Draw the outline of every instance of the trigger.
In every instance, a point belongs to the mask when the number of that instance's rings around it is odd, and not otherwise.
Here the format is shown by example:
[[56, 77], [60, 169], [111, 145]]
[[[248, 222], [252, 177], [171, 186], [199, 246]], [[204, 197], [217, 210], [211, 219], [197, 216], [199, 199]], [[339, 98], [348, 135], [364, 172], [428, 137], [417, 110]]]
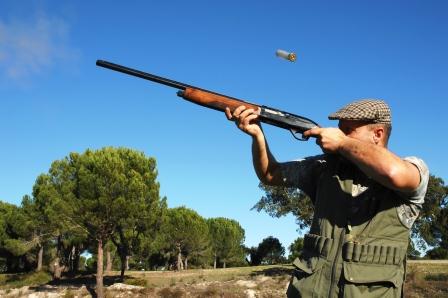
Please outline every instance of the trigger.
[[300, 141], [306, 141], [310, 138], [308, 137], [304, 137], [300, 132], [295, 130], [291, 128], [290, 131], [295, 139], [299, 140]]

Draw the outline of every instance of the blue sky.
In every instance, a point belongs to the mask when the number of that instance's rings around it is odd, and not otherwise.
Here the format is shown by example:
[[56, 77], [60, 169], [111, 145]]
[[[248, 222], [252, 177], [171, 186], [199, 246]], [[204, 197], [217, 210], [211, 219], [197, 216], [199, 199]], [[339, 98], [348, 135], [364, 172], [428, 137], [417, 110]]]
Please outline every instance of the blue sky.
[[[183, 101], [175, 95], [176, 90], [94, 66], [97, 59], [107, 60], [232, 96], [305, 116], [325, 126], [336, 126], [336, 122], [327, 120], [327, 115], [352, 100], [369, 97], [382, 98], [391, 105], [393, 116], [393, 130], [389, 148], [399, 156], [415, 155], [424, 158], [433, 174], [447, 181], [446, 140], [448, 96], [448, 1], [132, 1], [124, 2], [100, 1], [7, 1], [0, 1], [0, 130], [2, 138], [0, 149], [0, 200], [19, 204], [23, 195], [30, 194], [36, 177], [49, 169], [52, 161], [63, 158], [73, 151], [82, 152], [89, 148], [98, 149], [105, 146], [122, 146], [139, 150], [157, 159], [162, 196], [167, 196], [170, 207], [184, 205], [195, 210], [205, 217], [222, 216], [238, 220], [246, 231], [246, 245], [254, 246], [267, 236], [276, 236], [286, 248], [298, 235], [294, 219], [290, 216], [278, 219], [250, 210], [262, 195], [252, 165], [249, 139], [220, 113]], [[286, 130], [264, 126], [271, 149], [278, 160], [284, 161], [321, 153], [315, 142], [296, 142]], [[294, 64], [274, 56], [277, 48], [296, 52], [298, 59]]]

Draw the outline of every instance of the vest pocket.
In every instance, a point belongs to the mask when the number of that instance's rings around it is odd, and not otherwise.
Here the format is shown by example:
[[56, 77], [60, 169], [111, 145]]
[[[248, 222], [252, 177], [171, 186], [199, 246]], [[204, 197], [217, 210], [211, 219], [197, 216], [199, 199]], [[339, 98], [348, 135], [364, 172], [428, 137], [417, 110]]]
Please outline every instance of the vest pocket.
[[319, 296], [319, 292], [325, 287], [322, 284], [321, 278], [322, 268], [326, 262], [326, 260], [317, 256], [314, 254], [306, 250], [302, 250], [302, 257], [294, 259], [293, 265], [296, 269], [294, 273], [288, 288], [287, 293], [287, 297], [314, 297]]
[[349, 262], [343, 262], [343, 275], [345, 280], [344, 287], [344, 297], [400, 297], [401, 289], [403, 282], [403, 271], [400, 265], [393, 265], [373, 264]]
[[[316, 256], [317, 257], [311, 257], [307, 258], [307, 257], [303, 258], [301, 257], [294, 260], [293, 264], [295, 268], [308, 274], [313, 274], [314, 272], [322, 267], [323, 263], [320, 259], [320, 258]], [[302, 252], [303, 255], [306, 255], [306, 251]]]

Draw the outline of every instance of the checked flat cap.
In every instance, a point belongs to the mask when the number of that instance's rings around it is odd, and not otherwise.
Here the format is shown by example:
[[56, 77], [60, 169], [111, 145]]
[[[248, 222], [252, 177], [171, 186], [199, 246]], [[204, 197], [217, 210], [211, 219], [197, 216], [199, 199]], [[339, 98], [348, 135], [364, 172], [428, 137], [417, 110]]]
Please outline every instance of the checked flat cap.
[[336, 112], [329, 115], [328, 118], [331, 120], [349, 120], [366, 121], [374, 123], [391, 124], [391, 112], [389, 107], [386, 102], [382, 100], [372, 99], [363, 99], [351, 103], [345, 106]]

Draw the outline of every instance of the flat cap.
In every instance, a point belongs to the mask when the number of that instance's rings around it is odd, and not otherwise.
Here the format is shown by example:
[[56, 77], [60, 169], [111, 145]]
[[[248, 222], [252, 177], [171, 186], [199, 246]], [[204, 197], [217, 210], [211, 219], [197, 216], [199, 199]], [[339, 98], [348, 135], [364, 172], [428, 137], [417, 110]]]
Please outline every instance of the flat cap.
[[348, 104], [336, 112], [329, 115], [328, 118], [331, 120], [349, 120], [366, 121], [374, 123], [391, 124], [391, 112], [389, 107], [385, 101], [376, 99], [362, 99]]

